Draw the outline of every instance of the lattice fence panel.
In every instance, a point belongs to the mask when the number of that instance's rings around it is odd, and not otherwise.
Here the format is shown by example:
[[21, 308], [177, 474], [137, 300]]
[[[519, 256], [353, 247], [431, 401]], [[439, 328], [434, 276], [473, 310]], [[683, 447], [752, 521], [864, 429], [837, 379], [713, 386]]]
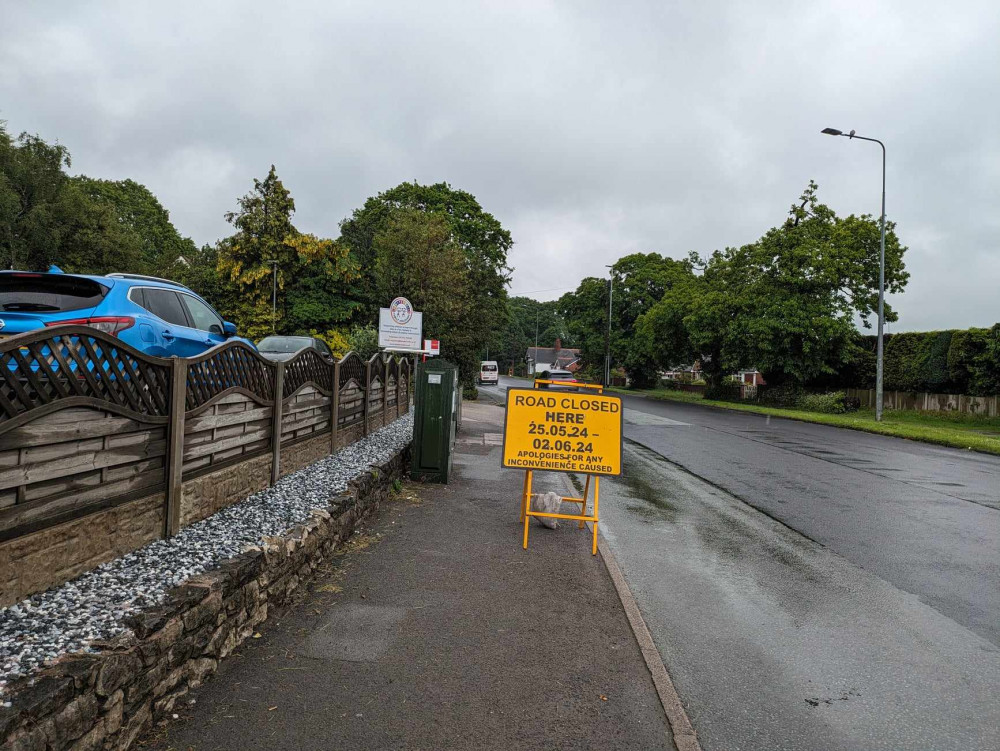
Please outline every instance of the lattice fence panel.
[[319, 391], [328, 396], [332, 394], [333, 364], [324, 359], [317, 350], [311, 348], [301, 352], [286, 363], [283, 390], [286, 399], [296, 393], [299, 389], [308, 384], [312, 385]]
[[186, 410], [190, 411], [205, 407], [224, 394], [237, 390], [252, 395], [263, 404], [272, 404], [274, 395], [276, 367], [241, 342], [233, 341], [211, 350], [202, 356], [188, 361], [186, 400]]
[[81, 398], [109, 404], [137, 415], [164, 416], [168, 415], [169, 365], [164, 359], [148, 357], [111, 336], [83, 326], [68, 326], [21, 335], [0, 342], [0, 427], [5, 421], [69, 398]]
[[365, 383], [366, 364], [363, 359], [356, 353], [351, 352], [346, 355], [341, 362], [340, 371], [340, 387], [342, 388], [347, 385], [349, 381], [354, 380], [363, 390]]

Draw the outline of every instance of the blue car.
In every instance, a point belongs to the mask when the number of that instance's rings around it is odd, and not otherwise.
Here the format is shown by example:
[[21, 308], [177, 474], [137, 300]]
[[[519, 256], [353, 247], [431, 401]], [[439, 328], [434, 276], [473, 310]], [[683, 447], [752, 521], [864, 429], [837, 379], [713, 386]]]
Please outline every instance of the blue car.
[[74, 275], [51, 270], [44, 273], [14, 271], [0, 272], [0, 339], [46, 327], [70, 324], [89, 326], [111, 335], [139, 350], [160, 357], [193, 357], [232, 338], [238, 338], [253, 347], [252, 343], [236, 336], [236, 325], [223, 319], [207, 302], [183, 285], [159, 278], [125, 274], [110, 274], [106, 276]]

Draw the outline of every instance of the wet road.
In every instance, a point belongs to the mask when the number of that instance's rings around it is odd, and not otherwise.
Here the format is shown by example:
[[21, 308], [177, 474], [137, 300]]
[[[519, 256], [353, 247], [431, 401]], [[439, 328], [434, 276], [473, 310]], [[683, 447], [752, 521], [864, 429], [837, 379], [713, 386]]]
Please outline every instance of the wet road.
[[[633, 591], [706, 749], [1000, 749], [1000, 527], [1000, 458], [846, 430], [683, 404], [626, 397], [626, 476], [602, 483], [602, 529]], [[526, 382], [506, 380], [486, 398], [502, 399], [504, 387]]]
[[[691, 405], [626, 397], [626, 436], [715, 485], [902, 590], [912, 594], [957, 623], [1000, 646], [1000, 457], [968, 452], [855, 431]], [[527, 383], [504, 378], [501, 388]]]
[[625, 454], [627, 476], [601, 482], [602, 531], [626, 577], [705, 751], [846, 751], [860, 749], [985, 751], [1000, 748], [1000, 649], [927, 604], [712, 485], [667, 462], [651, 450], [630, 443]]

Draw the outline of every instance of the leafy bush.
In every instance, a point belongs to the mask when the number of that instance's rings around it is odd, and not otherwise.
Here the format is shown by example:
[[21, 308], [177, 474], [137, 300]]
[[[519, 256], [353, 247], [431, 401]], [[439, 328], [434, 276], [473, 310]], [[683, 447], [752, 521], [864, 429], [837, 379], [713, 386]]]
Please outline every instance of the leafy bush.
[[680, 390], [680, 384], [676, 381], [672, 379], [668, 379], [664, 378], [659, 380], [659, 388], [665, 390], [671, 391], [675, 391]]
[[800, 395], [796, 406], [800, 409], [807, 411], [834, 414], [839, 414], [851, 411], [856, 411], [860, 403], [858, 399], [848, 399], [844, 391], [837, 391], [825, 393]]
[[975, 364], [985, 354], [988, 334], [987, 329], [970, 329], [954, 332], [951, 345], [948, 352], [947, 362], [949, 378], [958, 393], [973, 393], [977, 376]]
[[799, 401], [804, 393], [802, 388], [793, 384], [788, 383], [778, 386], [764, 386], [758, 387], [758, 402], [763, 405], [786, 408], [793, 408], [799, 406]]
[[473, 385], [467, 385], [463, 387], [462, 397], [464, 401], [465, 400], [474, 401], [478, 399], [478, 389]]
[[740, 401], [742, 390], [739, 383], [731, 381], [727, 381], [710, 386], [704, 391], [704, 399], [726, 401]]
[[894, 335], [885, 345], [885, 362], [884, 383], [886, 389], [915, 392], [919, 391], [938, 392], [951, 387], [949, 375], [948, 354], [954, 331], [941, 331], [939, 332], [909, 332]]
[[[886, 390], [977, 395], [982, 396], [1000, 393], [1000, 323], [989, 329], [978, 328], [929, 332], [908, 332], [885, 336], [885, 360], [884, 385]], [[834, 377], [810, 382], [811, 387], [828, 388], [834, 386], [864, 388], [875, 388], [877, 336], [857, 336], [849, 360]]]

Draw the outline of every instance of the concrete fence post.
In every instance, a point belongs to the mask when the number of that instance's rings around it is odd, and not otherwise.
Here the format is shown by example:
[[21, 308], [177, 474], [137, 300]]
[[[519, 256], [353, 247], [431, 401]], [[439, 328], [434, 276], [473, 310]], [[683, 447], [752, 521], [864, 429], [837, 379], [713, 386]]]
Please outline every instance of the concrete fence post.
[[338, 444], [339, 400], [339, 388], [341, 361], [338, 360], [333, 367], [333, 376], [331, 406], [331, 454], [337, 452]]
[[383, 356], [381, 362], [382, 366], [381, 370], [383, 375], [382, 380], [382, 423], [383, 427], [388, 424], [388, 364], [385, 358]]
[[363, 435], [366, 436], [369, 434], [369, 404], [371, 385], [371, 361], [366, 361], [365, 372], [364, 405], [363, 420]]
[[283, 406], [283, 385], [285, 366], [285, 362], [276, 362], [274, 404], [272, 416], [272, 429], [271, 444], [272, 452], [271, 485], [275, 485], [280, 476], [280, 461]]
[[170, 392], [168, 432], [168, 445], [166, 461], [166, 482], [164, 504], [164, 523], [163, 536], [168, 539], [180, 530], [180, 512], [181, 508], [186, 396], [186, 386], [188, 366], [186, 359], [174, 357], [171, 361]]
[[406, 360], [401, 358], [397, 365], [396, 372], [397, 376], [396, 381], [396, 419], [398, 419], [402, 413], [401, 384], [403, 381], [403, 364]]

